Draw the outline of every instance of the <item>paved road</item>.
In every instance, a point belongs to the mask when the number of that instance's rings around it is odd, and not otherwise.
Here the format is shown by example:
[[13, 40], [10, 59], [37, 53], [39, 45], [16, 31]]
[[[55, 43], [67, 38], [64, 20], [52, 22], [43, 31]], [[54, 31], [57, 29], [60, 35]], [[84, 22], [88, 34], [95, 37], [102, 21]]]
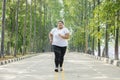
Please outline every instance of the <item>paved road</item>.
[[67, 53], [65, 57], [64, 71], [62, 72], [55, 73], [54, 70], [54, 64], [53, 60], [54, 56], [52, 53], [44, 53], [37, 56], [30, 58], [17, 62], [9, 64], [2, 66], [0, 66], [0, 80], [120, 80], [120, 68], [114, 66], [100, 61], [97, 61], [93, 59], [80, 54], [81, 53]]

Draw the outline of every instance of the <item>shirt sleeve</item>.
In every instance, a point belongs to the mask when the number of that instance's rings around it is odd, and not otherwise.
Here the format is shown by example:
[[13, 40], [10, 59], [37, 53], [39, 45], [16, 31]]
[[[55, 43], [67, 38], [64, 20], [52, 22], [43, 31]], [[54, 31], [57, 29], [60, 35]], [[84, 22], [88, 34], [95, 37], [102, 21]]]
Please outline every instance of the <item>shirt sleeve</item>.
[[65, 34], [68, 33], [70, 33], [68, 29], [66, 27], [65, 29]]
[[55, 29], [54, 27], [50, 32], [52, 35], [54, 33]]

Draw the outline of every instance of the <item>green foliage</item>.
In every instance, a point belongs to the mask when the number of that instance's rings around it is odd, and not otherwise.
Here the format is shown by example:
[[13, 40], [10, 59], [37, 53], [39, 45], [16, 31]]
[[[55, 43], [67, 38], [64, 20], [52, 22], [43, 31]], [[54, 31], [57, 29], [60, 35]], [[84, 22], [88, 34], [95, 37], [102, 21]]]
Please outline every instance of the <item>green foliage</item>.
[[[64, 20], [65, 22], [65, 26], [70, 28], [72, 31], [72, 33], [70, 41], [70, 46], [77, 48], [82, 48], [80, 49], [85, 50], [86, 47], [88, 47], [92, 48], [93, 44], [93, 39], [94, 37], [95, 49], [98, 45], [97, 46], [98, 39], [105, 39], [105, 32], [106, 26], [108, 26], [107, 31], [108, 31], [108, 35], [111, 36], [113, 36], [112, 38], [116, 38], [115, 37], [115, 29], [116, 29], [120, 26], [116, 26], [116, 24], [120, 25], [120, 21], [116, 20], [117, 14], [120, 10], [120, 0], [99, 0], [101, 1], [99, 5], [98, 4], [97, 0], [63, 0], [63, 3], [60, 3], [59, 0], [36, 0], [36, 5], [35, 4], [34, 1], [35, 0], [32, 0], [32, 3], [28, 3], [27, 8], [27, 16], [25, 14], [26, 12], [26, 5], [25, 1], [27, 0], [20, 0], [18, 18], [18, 51], [20, 51], [23, 46], [24, 34], [26, 35], [26, 42], [25, 44], [26, 50], [33, 51], [34, 51], [34, 47], [36, 52], [39, 51], [43, 51], [41, 50], [47, 47], [45, 46], [49, 46], [48, 43], [48, 34], [51, 29], [51, 28], [55, 27], [58, 20]], [[17, 1], [19, 0], [7, 0], [6, 9], [6, 18], [5, 37], [5, 44], [7, 48], [7, 43], [9, 42], [11, 43], [10, 47], [14, 49], [16, 37], [16, 17]], [[0, 19], [2, 15], [2, 0], [0, 3]], [[26, 34], [24, 33], [24, 29], [25, 25], [26, 25]], [[98, 27], [100, 27], [100, 31], [98, 31]], [[61, 13], [60, 15], [60, 11], [64, 11]], [[0, 27], [1, 25], [1, 20], [0, 22]], [[36, 6], [36, 11], [35, 10], [35, 6]], [[25, 20], [26, 20], [26, 23], [27, 24], [25, 24]], [[110, 40], [111, 38], [111, 37], [108, 39]], [[26, 19], [25, 18], [25, 15], [26, 17]]]
[[[66, 25], [72, 27], [72, 28], [74, 32], [73, 32], [71, 40], [70, 45], [72, 45], [76, 47], [78, 46], [82, 46], [81, 44], [83, 43], [85, 48], [85, 45], [88, 45], [89, 48], [89, 45], [92, 49], [93, 44], [91, 43], [93, 43], [92, 39], [94, 38], [95, 48], [97, 47], [97, 43], [95, 43], [99, 41], [97, 40], [100, 39], [104, 40], [105, 38], [105, 31], [107, 24], [108, 26], [107, 30], [108, 32], [108, 36], [114, 36], [114, 37], [110, 37], [109, 40], [112, 38], [113, 39], [115, 36], [115, 29], [117, 28], [115, 24], [116, 24], [116, 22], [120, 24], [119, 22], [120, 22], [115, 20], [116, 14], [119, 10], [120, 12], [120, 0], [101, 0], [100, 4], [98, 6], [97, 2], [98, 4], [97, 0], [77, 0], [73, 1], [63, 0], [64, 2], [64, 9], [65, 13], [64, 18], [65, 16]], [[98, 25], [100, 28], [100, 32], [98, 32]], [[88, 39], [87, 41], [89, 42], [86, 42], [86, 40], [87, 38]], [[101, 43], [102, 45], [102, 40]]]
[[[18, 18], [18, 33], [17, 50], [18, 54], [20, 50], [21, 53], [21, 49], [25, 46], [26, 49], [25, 49], [27, 53], [28, 50], [31, 51], [39, 52], [47, 46], [49, 45], [48, 38], [48, 34], [51, 28], [55, 27], [56, 22], [61, 19], [62, 19], [60, 15], [60, 11], [62, 8], [62, 7], [58, 0], [51, 1], [47, 0], [36, 0], [36, 12], [35, 9], [35, 5], [34, 0], [30, 0], [33, 2], [28, 2], [27, 7], [27, 16], [24, 14], [26, 14], [26, 5], [25, 1], [27, 0], [20, 0], [20, 1], [19, 5], [17, 3], [18, 0], [8, 0], [6, 4], [6, 19], [5, 36], [5, 48], [7, 48], [7, 44], [9, 41], [11, 45], [8, 47], [12, 48], [10, 49], [15, 48], [16, 38], [16, 15], [17, 5], [19, 6]], [[2, 16], [2, 0], [0, 3], [0, 16]], [[24, 46], [23, 44], [24, 38], [24, 34], [27, 36], [25, 36], [26, 38], [25, 44]], [[26, 31], [24, 32], [25, 26], [26, 25]], [[1, 20], [0, 22], [0, 27], [1, 25]], [[11, 52], [14, 53], [14, 50]], [[26, 19], [25, 19], [25, 15], [26, 17]], [[26, 20], [26, 22], [25, 24], [25, 20]], [[35, 26], [36, 27], [36, 31], [35, 28]], [[36, 16], [36, 20], [35, 18]], [[35, 25], [36, 23], [36, 26]]]

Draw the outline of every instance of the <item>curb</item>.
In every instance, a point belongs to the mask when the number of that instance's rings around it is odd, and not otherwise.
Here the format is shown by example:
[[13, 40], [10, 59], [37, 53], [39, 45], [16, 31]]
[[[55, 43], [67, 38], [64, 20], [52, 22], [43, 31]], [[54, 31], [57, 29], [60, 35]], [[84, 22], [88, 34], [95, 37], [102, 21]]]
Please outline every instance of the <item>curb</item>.
[[120, 60], [116, 60], [103, 57], [96, 56], [88, 54], [82, 54], [88, 57], [93, 58], [97, 60], [103, 61], [103, 62], [114, 65], [115, 66], [120, 67]]
[[17, 58], [10, 59], [6, 60], [0, 61], [0, 66], [4, 65], [15, 62], [20, 61], [24, 59], [25, 59], [35, 56], [40, 55], [36, 53], [37, 54], [32, 54], [21, 57]]

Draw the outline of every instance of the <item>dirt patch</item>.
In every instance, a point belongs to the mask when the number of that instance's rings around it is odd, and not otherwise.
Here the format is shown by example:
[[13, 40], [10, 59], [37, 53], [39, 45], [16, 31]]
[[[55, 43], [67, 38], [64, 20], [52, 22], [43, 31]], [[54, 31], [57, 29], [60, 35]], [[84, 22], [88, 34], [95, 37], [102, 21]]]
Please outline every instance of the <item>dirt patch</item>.
[[5, 60], [17, 58], [22, 57], [28, 55], [28, 54], [24, 55], [17, 55], [16, 57], [9, 55], [11, 56], [5, 56], [4, 58], [0, 58], [0, 61], [4, 61]]

